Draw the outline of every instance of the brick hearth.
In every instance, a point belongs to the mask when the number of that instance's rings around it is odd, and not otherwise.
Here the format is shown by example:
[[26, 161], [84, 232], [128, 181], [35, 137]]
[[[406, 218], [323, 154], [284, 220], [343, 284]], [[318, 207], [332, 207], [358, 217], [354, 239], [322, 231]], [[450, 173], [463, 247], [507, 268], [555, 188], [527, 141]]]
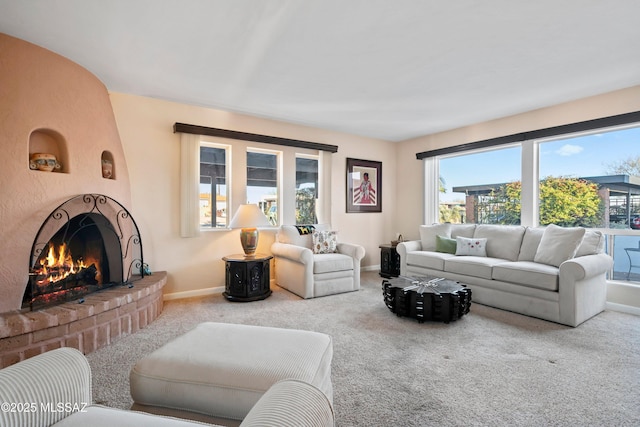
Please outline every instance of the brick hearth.
[[83, 304], [73, 301], [36, 311], [18, 310], [0, 314], [0, 369], [41, 353], [60, 347], [73, 347], [87, 354], [108, 345], [119, 337], [133, 333], [149, 324], [159, 316], [163, 308], [162, 289], [166, 283], [166, 272], [156, 272], [135, 282], [133, 288], [123, 287], [111, 288], [85, 296]]

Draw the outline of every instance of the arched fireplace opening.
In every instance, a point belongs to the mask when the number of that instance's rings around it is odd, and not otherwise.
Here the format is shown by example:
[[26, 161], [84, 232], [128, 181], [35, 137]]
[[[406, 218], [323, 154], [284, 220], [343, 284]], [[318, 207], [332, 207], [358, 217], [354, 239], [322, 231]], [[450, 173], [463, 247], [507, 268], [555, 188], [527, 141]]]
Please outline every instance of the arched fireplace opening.
[[97, 194], [87, 194], [72, 198], [61, 205], [52, 212], [43, 223], [33, 243], [29, 268], [29, 278], [23, 298], [23, 308], [34, 310], [68, 301], [79, 299], [88, 294], [113, 286], [129, 284], [145, 275], [142, 253], [142, 245], [138, 228], [130, 213], [118, 202], [106, 196]]

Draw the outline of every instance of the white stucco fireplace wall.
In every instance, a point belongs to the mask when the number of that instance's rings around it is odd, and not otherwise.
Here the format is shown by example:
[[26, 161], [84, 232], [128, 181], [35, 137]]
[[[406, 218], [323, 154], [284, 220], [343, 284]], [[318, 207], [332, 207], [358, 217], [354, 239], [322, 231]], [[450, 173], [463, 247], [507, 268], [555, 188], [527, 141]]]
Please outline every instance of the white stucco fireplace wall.
[[[109, 96], [105, 86], [89, 71], [59, 55], [19, 39], [0, 33], [0, 83], [0, 150], [2, 161], [0, 169], [0, 295], [0, 313], [20, 309], [28, 278], [31, 246], [41, 224], [56, 207], [68, 199], [80, 194], [91, 193], [104, 194], [130, 208], [131, 200], [128, 171]], [[53, 153], [60, 164], [60, 168], [51, 172], [32, 170], [29, 163], [32, 153]], [[113, 164], [114, 176], [105, 179], [102, 174], [103, 159]]]
[[[0, 368], [58, 347], [69, 346], [87, 353], [109, 344], [118, 337], [132, 333], [152, 322], [162, 312], [162, 295], [167, 276], [166, 272], [157, 272], [129, 286], [117, 286], [86, 296], [82, 304], [73, 301], [35, 311], [20, 308], [29, 277], [32, 245], [42, 223], [59, 205], [75, 196], [86, 194], [101, 194], [116, 200], [126, 208], [131, 210], [131, 193], [128, 171], [109, 96], [105, 87], [94, 75], [77, 64], [38, 46], [0, 33], [0, 151], [2, 162], [0, 169], [0, 327]], [[54, 154], [61, 167], [53, 171], [34, 170], [30, 162], [33, 153]], [[112, 174], [103, 174], [103, 163], [111, 166]]]

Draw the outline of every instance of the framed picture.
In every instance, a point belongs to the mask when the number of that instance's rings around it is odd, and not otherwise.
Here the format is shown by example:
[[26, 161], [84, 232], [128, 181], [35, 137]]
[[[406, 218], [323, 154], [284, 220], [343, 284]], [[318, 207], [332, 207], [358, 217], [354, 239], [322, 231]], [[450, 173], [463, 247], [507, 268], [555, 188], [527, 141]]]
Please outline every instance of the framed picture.
[[382, 212], [382, 201], [381, 187], [382, 179], [382, 162], [348, 158], [347, 159], [346, 213], [369, 212]]

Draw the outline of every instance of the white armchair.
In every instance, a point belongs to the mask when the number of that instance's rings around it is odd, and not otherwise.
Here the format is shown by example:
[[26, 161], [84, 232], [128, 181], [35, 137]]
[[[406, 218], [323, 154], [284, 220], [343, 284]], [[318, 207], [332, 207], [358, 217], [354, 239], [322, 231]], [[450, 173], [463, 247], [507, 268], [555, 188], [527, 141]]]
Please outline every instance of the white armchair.
[[[360, 263], [365, 254], [364, 248], [359, 245], [344, 243], [337, 243], [337, 253], [320, 253], [314, 254], [312, 234], [301, 234], [296, 226], [285, 225], [281, 226], [271, 247], [271, 251], [275, 260], [275, 268], [276, 284], [306, 299], [334, 294], [360, 290]], [[329, 231], [331, 227], [327, 224], [319, 224], [314, 226], [316, 231]]]

